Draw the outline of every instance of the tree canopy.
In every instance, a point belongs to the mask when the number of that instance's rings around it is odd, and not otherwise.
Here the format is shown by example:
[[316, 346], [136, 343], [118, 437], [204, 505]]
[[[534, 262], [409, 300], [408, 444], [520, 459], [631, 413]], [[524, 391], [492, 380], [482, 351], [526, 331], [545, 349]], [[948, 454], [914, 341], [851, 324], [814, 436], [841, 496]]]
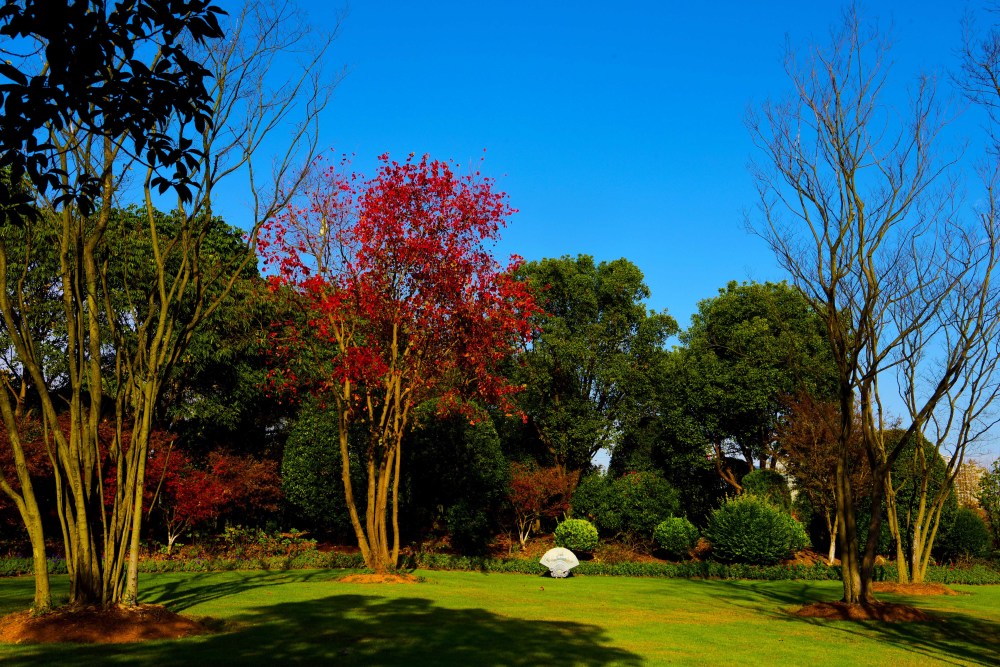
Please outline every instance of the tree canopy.
[[546, 464], [556, 464], [569, 471], [583, 470], [600, 449], [613, 450], [620, 440], [623, 432], [634, 426], [650, 408], [655, 391], [652, 378], [656, 367], [664, 361], [666, 340], [678, 331], [675, 320], [665, 312], [650, 312], [644, 303], [650, 293], [637, 266], [625, 259], [596, 263], [591, 256], [584, 255], [524, 263], [517, 271], [517, 278], [528, 281], [542, 310], [532, 320], [537, 331], [528, 349], [519, 357], [510, 374], [514, 383], [525, 388], [518, 400], [545, 450], [537, 456]]

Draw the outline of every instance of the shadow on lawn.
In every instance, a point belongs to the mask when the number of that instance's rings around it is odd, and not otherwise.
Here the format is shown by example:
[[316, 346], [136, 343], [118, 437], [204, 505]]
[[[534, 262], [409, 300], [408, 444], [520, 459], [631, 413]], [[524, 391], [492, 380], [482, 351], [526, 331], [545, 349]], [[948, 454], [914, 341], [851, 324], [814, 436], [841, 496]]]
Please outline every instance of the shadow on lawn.
[[271, 571], [248, 571], [234, 572], [230, 577], [223, 579], [219, 573], [200, 573], [172, 580], [160, 577], [140, 583], [140, 602], [154, 604], [163, 604], [176, 613], [183, 613], [193, 606], [259, 588], [273, 588], [281, 585], [320, 581], [332, 581], [340, 577], [324, 570], [289, 570], [278, 573]]
[[[770, 582], [748, 587], [747, 582], [713, 581], [712, 585], [718, 587], [718, 597], [771, 616], [776, 619], [783, 618], [792, 623], [804, 623], [828, 628], [830, 632], [874, 639], [882, 643], [935, 660], [988, 665], [1000, 665], [1000, 623], [957, 611], [939, 611], [921, 603], [928, 598], [897, 596], [881, 596], [881, 599], [903, 602], [918, 608], [924, 608], [938, 620], [930, 622], [890, 622], [868, 621], [863, 622], [837, 621], [799, 617], [792, 614], [794, 609], [814, 602], [836, 600], [840, 589], [834, 591], [823, 589], [801, 582], [794, 586], [777, 586]], [[771, 608], [761, 607], [762, 599], [775, 605]]]
[[319, 600], [279, 604], [255, 608], [233, 619], [243, 627], [233, 632], [191, 640], [132, 645], [23, 647], [6, 657], [5, 665], [62, 664], [138, 664], [175, 665], [220, 664], [259, 665], [301, 664], [376, 665], [470, 665], [493, 666], [559, 664], [597, 666], [613, 664], [641, 665], [640, 656], [610, 645], [605, 631], [597, 626], [565, 621], [531, 621], [500, 616], [482, 609], [447, 609], [422, 598], [389, 599], [364, 595], [338, 595]]

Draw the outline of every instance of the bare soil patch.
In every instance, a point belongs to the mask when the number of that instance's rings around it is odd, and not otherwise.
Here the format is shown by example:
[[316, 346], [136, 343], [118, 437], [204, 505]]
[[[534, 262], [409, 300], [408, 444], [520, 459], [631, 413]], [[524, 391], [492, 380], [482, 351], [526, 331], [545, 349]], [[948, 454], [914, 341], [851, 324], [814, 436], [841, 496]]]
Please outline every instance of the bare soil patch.
[[915, 583], [901, 584], [897, 582], [873, 582], [873, 591], [881, 593], [890, 593], [906, 595], [925, 596], [946, 595], [951, 596], [960, 595], [960, 593], [940, 583]]
[[414, 584], [420, 582], [420, 578], [407, 574], [353, 574], [338, 579], [338, 581], [345, 583], [376, 584]]
[[801, 608], [794, 614], [801, 617], [837, 620], [844, 620], [861, 621], [874, 620], [886, 622], [929, 622], [937, 619], [921, 610], [908, 605], [884, 602], [877, 602], [869, 605], [855, 604], [849, 604], [842, 602], [818, 602]]
[[171, 639], [211, 633], [210, 629], [202, 622], [176, 614], [159, 605], [146, 604], [133, 607], [63, 607], [42, 615], [34, 615], [29, 611], [14, 613], [0, 618], [0, 641], [8, 643], [48, 643], [61, 642], [84, 643], [124, 643], [163, 639]]

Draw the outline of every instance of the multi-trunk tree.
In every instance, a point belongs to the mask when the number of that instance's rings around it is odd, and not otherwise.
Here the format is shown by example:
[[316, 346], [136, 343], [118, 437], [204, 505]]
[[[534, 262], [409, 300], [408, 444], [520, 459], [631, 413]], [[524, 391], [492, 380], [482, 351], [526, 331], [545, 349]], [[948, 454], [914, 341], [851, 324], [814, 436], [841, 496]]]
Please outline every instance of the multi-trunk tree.
[[[214, 313], [255, 256], [252, 239], [260, 223], [281, 207], [303, 178], [291, 165], [310, 158], [316, 119], [327, 98], [327, 87], [309, 62], [300, 76], [276, 82], [267, 71], [283, 52], [303, 46], [303, 33], [291, 26], [288, 5], [250, 4], [222, 24], [230, 29], [224, 40], [218, 8], [202, 0], [137, 0], [108, 7], [102, 2], [53, 3], [42, 0], [7, 4], [0, 14], [0, 34], [25, 48], [1, 69], [3, 104], [0, 157], [10, 167], [9, 186], [0, 190], [6, 224], [0, 231], [0, 313], [16, 375], [0, 398], [0, 406], [17, 472], [16, 486], [0, 479], [0, 486], [18, 506], [32, 542], [36, 581], [35, 608], [50, 607], [41, 516], [21, 448], [17, 416], [24, 386], [37, 403], [56, 480], [56, 503], [70, 578], [71, 604], [135, 603], [138, 590], [138, 556], [149, 441], [162, 391], [199, 325]], [[222, 179], [236, 172], [246, 175], [254, 206], [242, 252], [222, 257], [206, 241], [219, 221], [212, 214], [212, 195]], [[284, 125], [291, 114], [304, 119], [289, 136], [289, 149], [266, 184], [254, 157], [265, 135]], [[127, 236], [109, 233], [119, 201], [128, 192], [141, 199]], [[58, 304], [51, 319], [39, 318], [33, 290], [21, 290], [20, 285], [45, 285]], [[176, 210], [164, 217], [153, 204], [169, 191], [176, 195]], [[108, 508], [101, 486], [108, 469], [115, 471], [115, 497]], [[113, 439], [103, 442], [98, 431], [111, 423]], [[63, 413], [69, 415], [69, 430], [55, 427]]]
[[[271, 379], [292, 391], [310, 391], [336, 412], [347, 511], [367, 566], [379, 572], [396, 568], [399, 551], [399, 490], [402, 439], [413, 423], [415, 406], [437, 398], [439, 411], [467, 411], [471, 422], [481, 418], [463, 398], [477, 398], [485, 404], [513, 411], [509, 397], [518, 389], [499, 374], [499, 367], [530, 335], [534, 302], [526, 286], [511, 275], [517, 264], [502, 269], [488, 249], [512, 211], [504, 194], [496, 191], [492, 181], [477, 174], [458, 176], [449, 164], [424, 158], [397, 163], [383, 155], [374, 177], [328, 169], [311, 186], [306, 197], [269, 222], [260, 248], [267, 262], [278, 271], [271, 279], [275, 292], [300, 306], [301, 317], [284, 323], [272, 333], [274, 350], [282, 360]], [[366, 487], [358, 494], [352, 476], [351, 438], [359, 433]]]
[[[803, 62], [790, 53], [786, 65], [794, 91], [789, 101], [767, 105], [748, 119], [751, 131], [765, 159], [753, 169], [761, 197], [761, 220], [757, 228], [822, 321], [833, 352], [841, 426], [838, 430], [836, 485], [838, 526], [845, 603], [873, 603], [871, 584], [882, 519], [881, 505], [892, 493], [891, 470], [908, 442], [926, 438], [949, 455], [949, 470], [957, 471], [967, 446], [992, 425], [990, 407], [996, 395], [996, 344], [1000, 319], [1000, 297], [993, 279], [1000, 256], [1000, 241], [994, 189], [996, 170], [987, 170], [984, 203], [977, 211], [962, 207], [939, 148], [943, 122], [931, 78], [917, 80], [904, 113], [886, 99], [890, 87], [887, 44], [851, 11], [829, 48], [811, 50]], [[860, 541], [855, 512], [856, 490], [851, 483], [852, 441], [858, 434], [870, 474], [871, 517], [864, 545]], [[907, 413], [902, 422], [903, 437], [890, 439], [881, 385], [897, 380]], [[926, 520], [922, 520], [921, 540], [931, 536], [944, 499], [925, 497]]]

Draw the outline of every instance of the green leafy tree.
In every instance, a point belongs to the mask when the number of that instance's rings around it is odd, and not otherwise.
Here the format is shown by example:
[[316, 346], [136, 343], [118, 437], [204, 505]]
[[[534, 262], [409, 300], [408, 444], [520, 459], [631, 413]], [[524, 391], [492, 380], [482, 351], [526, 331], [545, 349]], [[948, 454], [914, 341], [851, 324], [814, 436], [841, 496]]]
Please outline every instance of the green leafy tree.
[[[323, 405], [317, 400], [312, 399], [303, 403], [289, 430], [283, 453], [281, 468], [282, 490], [293, 517], [308, 527], [338, 537], [347, 537], [353, 534], [342, 482], [342, 467], [339, 443], [338, 417], [336, 412]], [[358, 453], [353, 450], [350, 455], [357, 461]]]
[[994, 548], [1000, 549], [1000, 459], [996, 459], [980, 479], [976, 496], [980, 506], [985, 513], [992, 533]]
[[774, 459], [776, 434], [788, 396], [798, 391], [805, 391], [818, 396], [829, 395], [833, 387], [832, 359], [821, 322], [807, 301], [793, 288], [784, 283], [730, 283], [714, 298], [701, 301], [689, 328], [681, 334], [682, 348], [677, 351], [679, 380], [676, 384], [683, 416], [690, 420], [713, 451], [713, 460], [721, 477], [737, 491], [741, 490], [740, 475], [730, 464], [732, 457], [741, 457], [749, 470], [767, 465]]
[[666, 340], [677, 331], [676, 322], [665, 312], [649, 312], [644, 302], [650, 295], [639, 268], [625, 259], [596, 263], [591, 256], [584, 255], [526, 263], [517, 270], [517, 278], [528, 280], [544, 313], [533, 318], [537, 334], [510, 374], [514, 383], [525, 387], [519, 402], [545, 451], [537, 457], [571, 472], [586, 469], [594, 455], [603, 448], [612, 452], [622, 436], [649, 409], [654, 390], [651, 373], [662, 361]]
[[[686, 365], [684, 351], [676, 349], [665, 355], [662, 364], [653, 369], [655, 397], [649, 411], [634, 424], [623, 430], [620, 441], [611, 455], [609, 475], [618, 478], [632, 471], [655, 471], [679, 490], [684, 513], [697, 523], [702, 522], [711, 510], [715, 508], [730, 488], [718, 474], [712, 457], [705, 454], [709, 440], [704, 421], [693, 409], [690, 398], [691, 384], [696, 381], [691, 368]], [[727, 470], [739, 466], [740, 461], [731, 461]]]
[[757, 469], [749, 473], [741, 480], [745, 493], [763, 498], [779, 509], [786, 512], [791, 513], [792, 505], [791, 491], [786, 480], [782, 474], [775, 470], [769, 469]]
[[404, 477], [401, 492], [402, 511], [413, 537], [436, 526], [446, 528], [453, 547], [463, 552], [478, 554], [484, 553], [490, 541], [500, 528], [499, 519], [504, 508], [510, 479], [510, 466], [502, 450], [496, 430], [491, 419], [478, 419], [473, 422], [461, 415], [439, 415], [436, 402], [431, 401], [421, 406], [417, 411], [415, 428], [404, 445]]

